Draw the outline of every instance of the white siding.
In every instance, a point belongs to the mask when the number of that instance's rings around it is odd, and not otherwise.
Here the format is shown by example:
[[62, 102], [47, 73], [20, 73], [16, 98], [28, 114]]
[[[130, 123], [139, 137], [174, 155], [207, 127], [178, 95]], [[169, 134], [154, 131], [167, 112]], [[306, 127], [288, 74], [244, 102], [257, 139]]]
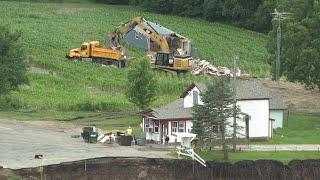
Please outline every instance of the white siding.
[[184, 96], [184, 108], [189, 108], [194, 106], [193, 101], [193, 91], [197, 91], [198, 93], [198, 104], [203, 104], [200, 97], [200, 92], [198, 88], [196, 87], [195, 87], [191, 90], [190, 90], [186, 96], [185, 98]]
[[[267, 137], [271, 137], [270, 131], [269, 128], [269, 100], [239, 100], [241, 101], [237, 101], [237, 104], [240, 108], [242, 112], [247, 114], [250, 116], [249, 125], [249, 137], [252, 138]], [[244, 126], [245, 122], [241, 122], [243, 123], [238, 123], [243, 126]], [[245, 134], [245, 128], [243, 128], [243, 134]]]
[[276, 120], [273, 123], [273, 129], [280, 128], [284, 127], [283, 126], [283, 118], [284, 114], [283, 110], [270, 110], [270, 118]]
[[158, 142], [160, 142], [160, 133], [158, 133], [146, 132], [146, 140], [152, 140]]
[[193, 124], [191, 120], [187, 121], [186, 122], [186, 132], [191, 132]]
[[[237, 104], [240, 108], [242, 112], [249, 115], [250, 116], [249, 125], [249, 137], [252, 138], [271, 138], [272, 134], [271, 126], [269, 118], [269, 101], [270, 100], [267, 99], [263, 100], [241, 100], [237, 101]], [[242, 118], [237, 120], [238, 125], [242, 127], [243, 127], [240, 133], [239, 137], [240, 137], [244, 138], [246, 129], [245, 128], [245, 122]], [[186, 98], [187, 105], [193, 105], [193, 100], [192, 95], [192, 91]], [[175, 138], [177, 137], [171, 135], [171, 121], [169, 124], [169, 132], [170, 138], [169, 142], [174, 142]], [[186, 130], [188, 133], [188, 129], [192, 130], [192, 121], [187, 121], [186, 124]], [[228, 128], [227, 130], [230, 135], [232, 132], [232, 128]], [[233, 121], [232, 117], [227, 121], [233, 122]], [[178, 138], [176, 142], [180, 142]], [[193, 88], [196, 90], [198, 89]]]

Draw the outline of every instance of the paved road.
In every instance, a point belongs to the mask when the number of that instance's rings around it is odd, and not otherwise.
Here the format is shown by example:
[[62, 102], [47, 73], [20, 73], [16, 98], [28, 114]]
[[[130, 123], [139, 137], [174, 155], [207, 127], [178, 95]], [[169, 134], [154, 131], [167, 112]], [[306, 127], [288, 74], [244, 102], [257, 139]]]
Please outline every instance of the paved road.
[[[81, 138], [71, 138], [71, 135], [80, 134], [82, 129], [80, 128], [68, 123], [49, 122], [47, 121], [43, 122], [25, 121], [0, 120], [0, 166], [14, 169], [30, 167], [36, 167], [42, 165], [54, 164], [91, 158], [104, 157], [139, 157], [162, 158], [171, 158], [166, 151], [139, 151], [137, 147], [129, 147], [119, 146], [115, 144], [88, 144], [83, 142]], [[44, 160], [34, 159], [35, 154], [44, 154]]]
[[238, 144], [237, 149], [241, 148], [242, 151], [320, 151], [320, 144], [279, 144], [275, 145], [239, 145]]

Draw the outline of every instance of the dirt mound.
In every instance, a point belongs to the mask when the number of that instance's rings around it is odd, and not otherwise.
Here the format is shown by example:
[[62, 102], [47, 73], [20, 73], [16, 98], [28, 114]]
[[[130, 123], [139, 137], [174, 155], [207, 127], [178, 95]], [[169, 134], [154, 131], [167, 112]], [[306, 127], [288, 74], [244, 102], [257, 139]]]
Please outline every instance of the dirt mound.
[[[295, 113], [314, 114], [320, 114], [320, 91], [318, 90], [308, 90], [302, 85], [298, 83], [286, 82], [280, 82], [279, 91], [284, 100], [284, 102], [290, 111]], [[261, 79], [261, 81], [265, 87], [269, 89], [270, 90], [276, 90], [278, 89], [278, 85], [275, 81]]]

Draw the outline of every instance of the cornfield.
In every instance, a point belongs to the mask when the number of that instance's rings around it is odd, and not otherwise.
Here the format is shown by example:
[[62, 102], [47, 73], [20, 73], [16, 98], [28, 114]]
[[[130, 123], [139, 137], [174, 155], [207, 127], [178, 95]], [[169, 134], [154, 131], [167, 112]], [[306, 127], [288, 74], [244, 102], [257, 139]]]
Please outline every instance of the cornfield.
[[[66, 110], [113, 111], [136, 109], [136, 107], [127, 100], [124, 94], [127, 82], [126, 78], [128, 70], [124, 69], [105, 68], [94, 64], [67, 61], [63, 58], [69, 49], [79, 47], [82, 42], [88, 40], [98, 40], [105, 41], [106, 36], [122, 23], [126, 22], [136, 16], [142, 16], [149, 20], [156, 22], [173, 30], [191, 39], [196, 49], [196, 56], [209, 61], [215, 65], [230, 67], [232, 63], [231, 56], [237, 53], [240, 57], [239, 65], [242, 71], [258, 77], [268, 77], [270, 66], [266, 64], [267, 54], [265, 47], [265, 36], [261, 34], [221, 24], [186, 18], [148, 13], [138, 10], [133, 7], [91, 4], [59, 3], [44, 3], [10, 2], [0, 1], [0, 24], [9, 26], [14, 30], [23, 31], [21, 42], [30, 60], [32, 66], [44, 69], [49, 73], [41, 73], [32, 71], [28, 72], [29, 84], [21, 86], [19, 90], [11, 93], [12, 98], [18, 100], [13, 106], [24, 109], [45, 110], [49, 109]], [[151, 106], [157, 106], [165, 104], [179, 97], [180, 93], [192, 82], [207, 82], [211, 80], [205, 77], [195, 77], [190, 75], [176, 76], [166, 73], [154, 72], [159, 84], [159, 91], [157, 100]], [[139, 58], [145, 54], [141, 49], [129, 47], [130, 56]]]

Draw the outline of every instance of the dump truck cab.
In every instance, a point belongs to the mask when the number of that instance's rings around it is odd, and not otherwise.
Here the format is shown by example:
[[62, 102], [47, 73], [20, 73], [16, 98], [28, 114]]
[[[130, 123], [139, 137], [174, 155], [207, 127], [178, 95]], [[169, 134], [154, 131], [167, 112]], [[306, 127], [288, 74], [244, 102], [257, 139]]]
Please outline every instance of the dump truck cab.
[[90, 51], [91, 43], [93, 42], [85, 42], [79, 47], [81, 48], [71, 49], [68, 56], [71, 58], [78, 57], [82, 57], [86, 58], [90, 56]]

